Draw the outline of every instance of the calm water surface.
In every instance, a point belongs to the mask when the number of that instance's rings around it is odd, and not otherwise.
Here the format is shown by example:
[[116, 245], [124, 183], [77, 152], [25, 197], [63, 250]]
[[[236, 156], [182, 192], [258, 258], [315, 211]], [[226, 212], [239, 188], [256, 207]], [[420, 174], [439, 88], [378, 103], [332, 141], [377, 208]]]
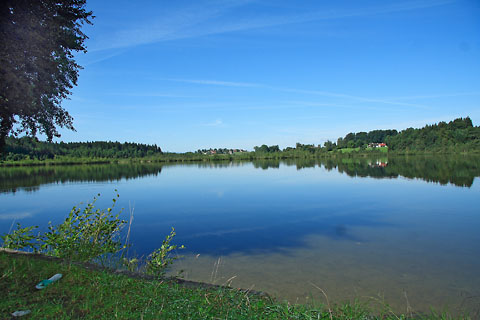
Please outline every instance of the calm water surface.
[[324, 289], [331, 301], [338, 302], [357, 298], [375, 303], [385, 301], [397, 311], [428, 311], [429, 306], [457, 313], [464, 311], [480, 312], [480, 163], [477, 158], [432, 159], [432, 158], [355, 159], [285, 162], [272, 161], [233, 163], [170, 165], [164, 166], [142, 164], [22, 168], [0, 168], [0, 233], [8, 232], [13, 221], [28, 225], [46, 226], [49, 221], [60, 223], [74, 205], [91, 200], [98, 193], [102, 194], [97, 203], [100, 208], [110, 206], [116, 188], [120, 194], [120, 204], [127, 219], [129, 208], [135, 212], [131, 240], [138, 255], [145, 255], [158, 247], [173, 225], [177, 232], [176, 243], [185, 245], [184, 258], [176, 263], [176, 268], [185, 270], [185, 278], [265, 291], [292, 302], [314, 300], [324, 301], [324, 296], [317, 287]]

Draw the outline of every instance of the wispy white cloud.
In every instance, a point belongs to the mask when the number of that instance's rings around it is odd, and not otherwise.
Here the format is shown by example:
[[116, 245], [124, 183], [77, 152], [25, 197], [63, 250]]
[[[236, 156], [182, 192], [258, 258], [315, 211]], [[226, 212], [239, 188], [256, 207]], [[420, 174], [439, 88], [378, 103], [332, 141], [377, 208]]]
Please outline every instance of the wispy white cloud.
[[215, 121], [207, 123], [202, 124], [202, 126], [215, 127], [223, 127], [225, 126], [224, 122], [220, 119], [216, 119]]
[[329, 103], [323, 103], [308, 101], [285, 101], [285, 103], [293, 105], [311, 107], [315, 107], [336, 108], [353, 109], [357, 109], [361, 108], [363, 110], [367, 109], [374, 110], [382, 110], [382, 108], [369, 106], [361, 105], [349, 105], [345, 104]]
[[[424, 9], [449, 4], [453, 0], [427, 0], [405, 1], [355, 9], [333, 10], [326, 8], [313, 12], [306, 12], [275, 14], [260, 11], [256, 14], [245, 14], [235, 9], [249, 4], [253, 1], [235, 1], [203, 2], [194, 2], [193, 5], [172, 10], [165, 10], [163, 16], [152, 18], [140, 26], [134, 25], [97, 39], [97, 45], [93, 44], [91, 51], [98, 51], [110, 49], [125, 48], [146, 44], [167, 41], [233, 32], [315, 21], [330, 20], [377, 15]], [[103, 60], [108, 59], [107, 55]]]
[[17, 220], [31, 217], [34, 215], [30, 212], [21, 212], [17, 213], [12, 213], [0, 214], [0, 220]]
[[319, 14], [315, 20], [322, 20], [355, 17], [368, 16], [386, 14], [408, 11], [424, 9], [440, 6], [446, 5], [455, 1], [453, 0], [435, 0], [429, 1], [416, 0], [412, 1], [399, 1], [385, 5], [379, 6], [366, 7], [362, 7], [362, 9], [342, 12], [326, 14], [323, 15]]
[[112, 93], [107, 93], [105, 94], [114, 96], [143, 97], [150, 97], [169, 98], [198, 98], [198, 97], [183, 95], [166, 93], [156, 92], [110, 92]]
[[350, 99], [362, 102], [368, 102], [384, 104], [402, 106], [412, 107], [424, 109], [428, 109], [429, 107], [425, 105], [416, 104], [400, 102], [396, 101], [376, 98], [363, 97], [346, 94], [340, 93], [334, 93], [325, 91], [305, 90], [294, 89], [286, 88], [276, 88], [281, 91], [307, 94], [324, 96], [338, 98], [343, 98]]
[[427, 99], [431, 99], [449, 97], [471, 96], [473, 96], [480, 95], [480, 92], [459, 92], [457, 93], [451, 93], [435, 94], [419, 95], [413, 96], [409, 96], [389, 97], [388, 99], [400, 100]]
[[223, 16], [236, 7], [242, 6], [252, 1], [250, 0], [234, 0], [232, 1], [220, 1], [211, 3], [205, 2], [200, 3], [196, 2], [188, 6], [184, 6], [177, 8], [169, 9], [163, 8], [161, 17], [156, 14], [143, 24], [140, 25], [136, 22], [129, 27], [119, 30], [112, 34], [101, 35], [93, 45], [90, 51], [99, 51], [111, 49], [124, 48], [140, 45], [158, 42], [187, 38], [204, 35], [211, 34], [213, 30], [212, 22]]
[[205, 80], [185, 79], [161, 79], [164, 80], [178, 82], [197, 84], [208, 85], [226, 86], [229, 87], [266, 87], [262, 85], [255, 83], [233, 82], [228, 81], [210, 80]]
[[[108, 60], [116, 56], [118, 56], [124, 53], [127, 50], [117, 50], [115, 51], [105, 55], [103, 54], [97, 54], [95, 58], [87, 58], [86, 62], [82, 63], [79, 63], [84, 67], [91, 66], [91, 65]], [[90, 55], [87, 55], [87, 57], [90, 57]]]
[[429, 106], [417, 104], [396, 101], [379, 98], [364, 97], [340, 93], [317, 90], [306, 90], [293, 88], [279, 87], [258, 83], [252, 83], [238, 82], [198, 79], [165, 79], [163, 80], [205, 85], [209, 85], [233, 87], [245, 87], [266, 89], [278, 91], [311, 95], [316, 95], [335, 98], [339, 98], [361, 102], [367, 102], [391, 105], [424, 109], [429, 109]]

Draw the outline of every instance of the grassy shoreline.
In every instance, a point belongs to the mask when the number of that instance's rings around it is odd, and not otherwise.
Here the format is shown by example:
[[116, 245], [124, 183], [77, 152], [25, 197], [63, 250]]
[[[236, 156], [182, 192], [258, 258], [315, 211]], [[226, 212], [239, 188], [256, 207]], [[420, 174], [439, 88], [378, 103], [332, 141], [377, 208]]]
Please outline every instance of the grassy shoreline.
[[[166, 280], [150, 280], [129, 277], [123, 274], [117, 274], [106, 269], [88, 269], [78, 264], [59, 259], [36, 259], [32, 256], [0, 252], [0, 271], [2, 279], [0, 289], [6, 295], [0, 301], [0, 318], [9, 318], [11, 313], [17, 310], [31, 310], [31, 314], [26, 317], [31, 319], [42, 318], [69, 319], [75, 318], [90, 319], [230, 319], [454, 319], [451, 315], [434, 313], [427, 314], [395, 314], [386, 305], [374, 306], [358, 302], [333, 305], [313, 302], [307, 305], [293, 305], [275, 300], [267, 295], [253, 294], [247, 291], [224, 287], [208, 286], [185, 286], [181, 282]], [[63, 273], [62, 279], [40, 291], [34, 289], [36, 283], [56, 273]]]
[[0, 167], [39, 166], [72, 165], [105, 164], [146, 163], [180, 163], [238, 161], [270, 160], [305, 159], [338, 158], [364, 157], [377, 156], [427, 156], [446, 155], [479, 156], [477, 152], [439, 152], [427, 151], [423, 152], [403, 151], [390, 151], [386, 148], [382, 148], [361, 150], [358, 148], [346, 148], [334, 151], [324, 152], [304, 152], [288, 151], [269, 153], [264, 153], [248, 152], [236, 154], [227, 154], [207, 155], [191, 153], [167, 153], [160, 155], [148, 157], [130, 158], [83, 158], [59, 157], [52, 159], [39, 160], [35, 159], [11, 160], [0, 160]]

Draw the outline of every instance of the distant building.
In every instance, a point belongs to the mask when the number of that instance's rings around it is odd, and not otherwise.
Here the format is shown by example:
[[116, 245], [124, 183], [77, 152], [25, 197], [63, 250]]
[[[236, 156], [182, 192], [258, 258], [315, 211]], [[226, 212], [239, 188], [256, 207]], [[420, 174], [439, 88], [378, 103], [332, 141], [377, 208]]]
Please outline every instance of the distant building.
[[384, 147], [388, 146], [384, 143], [371, 143], [367, 145], [369, 146], [367, 147], [374, 148]]
[[211, 149], [211, 148], [207, 150], [205, 149], [196, 151], [198, 152], [196, 153], [201, 153], [205, 155], [226, 154], [230, 154], [248, 152], [247, 150], [239, 149], [229, 149], [225, 148], [221, 149]]

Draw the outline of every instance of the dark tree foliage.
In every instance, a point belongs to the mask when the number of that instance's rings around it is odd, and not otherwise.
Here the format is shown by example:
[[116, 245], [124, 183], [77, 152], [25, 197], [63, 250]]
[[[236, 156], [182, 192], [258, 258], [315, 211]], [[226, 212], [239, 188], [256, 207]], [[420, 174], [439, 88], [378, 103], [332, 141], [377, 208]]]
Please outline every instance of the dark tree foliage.
[[278, 145], [276, 145], [268, 146], [264, 144], [259, 147], [257, 146], [254, 147], [254, 151], [260, 153], [269, 153], [280, 152], [280, 149]]
[[103, 141], [87, 142], [73, 142], [69, 143], [61, 142], [43, 142], [34, 137], [28, 137], [26, 136], [21, 138], [7, 137], [5, 160], [17, 160], [32, 159], [39, 160], [52, 159], [56, 157], [85, 158], [107, 158], [111, 159], [130, 158], [138, 158], [162, 154], [161, 148], [156, 145], [150, 145], [134, 143], [107, 142]]
[[344, 148], [351, 147], [349, 148], [364, 147], [371, 143], [384, 143], [387, 136], [394, 136], [398, 134], [397, 130], [372, 130], [374, 131], [365, 132], [351, 133], [347, 134], [344, 138], [338, 138], [337, 143], [338, 148]]
[[[324, 141], [324, 147], [326, 150], [327, 151], [331, 151], [335, 149], [336, 148], [336, 144], [333, 142], [329, 140], [328, 139], [325, 143]], [[339, 140], [341, 139], [343, 138], [339, 138]]]
[[475, 127], [469, 117], [465, 118], [459, 118], [449, 122], [442, 122], [432, 125], [428, 125], [419, 129], [409, 128], [402, 131], [397, 135], [388, 137], [386, 140], [388, 146], [391, 150], [406, 151], [460, 152], [480, 151], [480, 127]]
[[310, 153], [314, 153], [316, 149], [316, 147], [312, 144], [306, 144], [298, 143], [297, 141], [295, 149], [298, 151], [301, 151]]
[[87, 37], [81, 30], [82, 25], [86, 23], [91, 24], [92, 12], [86, 11], [85, 6], [86, 0], [2, 0], [0, 6], [0, 155], [4, 147], [6, 137], [11, 133], [17, 134], [21, 132], [34, 136], [38, 133], [44, 133], [49, 141], [60, 135], [55, 127], [64, 127], [73, 130], [72, 117], [61, 106], [62, 100], [68, 97], [77, 82], [80, 66], [74, 61], [74, 52], [87, 52], [84, 43]]

